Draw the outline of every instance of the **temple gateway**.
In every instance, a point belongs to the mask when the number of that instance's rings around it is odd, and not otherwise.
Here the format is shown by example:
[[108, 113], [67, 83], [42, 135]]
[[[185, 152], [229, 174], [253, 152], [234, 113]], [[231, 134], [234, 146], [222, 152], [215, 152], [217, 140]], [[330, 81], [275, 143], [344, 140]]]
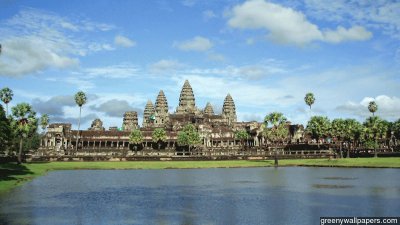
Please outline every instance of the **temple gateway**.
[[[152, 137], [153, 131], [157, 128], [163, 128], [166, 132], [167, 139], [162, 143], [160, 151], [157, 154], [165, 153], [178, 155], [181, 151], [181, 147], [177, 145], [177, 134], [186, 124], [193, 124], [199, 133], [202, 141], [199, 145], [194, 148], [191, 154], [205, 154], [211, 151], [238, 151], [244, 148], [249, 149], [259, 148], [267, 143], [262, 135], [262, 123], [254, 121], [250, 122], [238, 122], [237, 119], [235, 103], [231, 95], [228, 93], [224, 100], [221, 114], [216, 114], [211, 104], [207, 103], [203, 109], [197, 107], [194, 94], [191, 86], [188, 80], [186, 80], [180, 93], [179, 104], [173, 114], [169, 112], [168, 102], [164, 92], [160, 89], [154, 105], [150, 99], [146, 104], [143, 115], [143, 122], [141, 127], [138, 123], [138, 113], [134, 111], [125, 112], [123, 116], [123, 125], [121, 131], [116, 127], [110, 127], [107, 131], [103, 126], [101, 119], [95, 119], [88, 130], [77, 131], [71, 129], [71, 123], [54, 123], [49, 125], [46, 134], [42, 140], [40, 150], [46, 154], [53, 155], [61, 155], [74, 153], [76, 155], [89, 154], [93, 152], [97, 154], [134, 154], [129, 139], [130, 134], [133, 129], [140, 129], [143, 136], [143, 144], [138, 148], [144, 152], [157, 149], [158, 145], [152, 141]], [[290, 138], [294, 141], [302, 141], [304, 134], [304, 130], [302, 125], [292, 125], [288, 124], [290, 127]], [[246, 130], [249, 136], [243, 145], [243, 140], [239, 140], [235, 138], [235, 131]], [[76, 145], [78, 145], [78, 152], [74, 152]]]

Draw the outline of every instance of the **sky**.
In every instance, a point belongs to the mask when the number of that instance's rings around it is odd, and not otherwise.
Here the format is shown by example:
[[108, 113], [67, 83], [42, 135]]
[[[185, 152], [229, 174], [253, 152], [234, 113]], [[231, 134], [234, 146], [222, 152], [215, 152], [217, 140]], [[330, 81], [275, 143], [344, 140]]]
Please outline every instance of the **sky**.
[[[50, 122], [70, 122], [76, 129], [79, 111], [73, 97], [76, 92], [83, 91], [88, 95], [88, 102], [82, 108], [82, 127], [87, 128], [95, 118], [100, 118], [106, 127], [121, 126], [124, 111], [138, 111], [140, 125], [144, 108], [148, 98], [154, 103], [159, 90], [163, 90], [168, 100], [169, 112], [173, 113], [178, 105], [180, 91], [185, 79], [189, 80], [194, 92], [197, 107], [203, 109], [207, 102], [211, 103], [216, 113], [221, 113], [224, 97], [230, 93], [236, 104], [238, 121], [262, 121], [266, 114], [276, 111], [281, 112], [294, 124], [306, 124], [311, 115], [322, 115], [331, 118], [354, 118], [362, 122], [371, 114], [366, 107], [370, 101], [376, 101], [378, 105], [377, 115], [391, 122], [400, 118], [400, 1], [338, 0], [334, 1], [312, 0], [288, 0], [278, 1], [256, 0], [170, 0], [137, 0], [133, 1], [111, 0], [71, 0], [65, 1], [43, 0], [0, 0], [0, 42], [2, 49], [0, 56], [0, 88], [9, 87], [15, 92], [10, 107], [22, 102], [29, 102], [39, 115], [46, 113], [50, 115]], [[307, 92], [314, 93], [316, 100], [310, 111], [303, 99]]]

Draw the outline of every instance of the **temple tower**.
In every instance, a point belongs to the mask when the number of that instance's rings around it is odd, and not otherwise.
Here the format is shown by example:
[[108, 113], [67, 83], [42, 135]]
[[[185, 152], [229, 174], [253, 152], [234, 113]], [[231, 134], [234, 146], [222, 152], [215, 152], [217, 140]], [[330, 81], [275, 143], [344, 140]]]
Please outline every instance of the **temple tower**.
[[156, 125], [162, 125], [168, 122], [169, 118], [168, 111], [168, 104], [167, 99], [163, 91], [164, 90], [160, 90], [155, 103], [155, 121], [154, 121]]
[[93, 120], [91, 126], [88, 130], [95, 131], [103, 131], [106, 129], [103, 127], [103, 123], [99, 118], [95, 118], [97, 119]]
[[123, 118], [123, 130], [126, 131], [131, 131], [138, 128], [138, 115], [136, 111], [127, 111], [129, 112], [125, 112]]
[[237, 121], [236, 111], [235, 106], [235, 104], [230, 94], [228, 94], [224, 100], [222, 112], [222, 116], [226, 119], [227, 123], [230, 125], [235, 122]]
[[179, 101], [179, 105], [177, 108], [176, 113], [193, 113], [197, 111], [195, 104], [195, 99], [191, 85], [190, 85], [188, 80], [185, 80], [184, 84], [181, 91]]
[[210, 115], [214, 115], [214, 111], [212, 105], [208, 102], [206, 105], [205, 109], [204, 110], [204, 114]]
[[143, 127], [147, 127], [151, 126], [154, 122], [155, 118], [155, 110], [153, 105], [151, 101], [152, 100], [148, 100], [148, 101], [145, 107], [143, 117]]

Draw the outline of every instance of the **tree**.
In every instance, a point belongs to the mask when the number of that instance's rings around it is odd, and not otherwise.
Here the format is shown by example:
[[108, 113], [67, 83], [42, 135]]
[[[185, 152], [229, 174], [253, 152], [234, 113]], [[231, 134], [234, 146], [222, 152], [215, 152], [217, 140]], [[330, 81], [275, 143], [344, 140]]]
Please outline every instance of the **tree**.
[[184, 126], [184, 128], [180, 131], [178, 132], [177, 141], [177, 142], [179, 146], [188, 146], [188, 149], [190, 153], [191, 147], [200, 144], [201, 140], [200, 135], [196, 129], [192, 124], [188, 124]]
[[346, 131], [345, 134], [345, 139], [349, 141], [349, 148], [347, 152], [347, 158], [351, 157], [350, 156], [350, 150], [354, 147], [355, 147], [358, 140], [358, 143], [361, 139], [364, 133], [364, 128], [362, 124], [356, 120], [354, 119], [346, 119], [345, 122]]
[[394, 134], [395, 139], [399, 140], [400, 138], [400, 119], [399, 119], [394, 122], [393, 123], [391, 129], [393, 132], [393, 136]]
[[372, 114], [373, 117], [374, 115], [374, 113], [378, 110], [378, 106], [375, 101], [371, 101], [370, 103], [369, 101], [368, 109]]
[[142, 144], [143, 140], [143, 136], [141, 131], [138, 129], [133, 129], [129, 137], [129, 142], [134, 145], [135, 152], [135, 156], [137, 153], [137, 145]]
[[373, 141], [374, 143], [373, 148], [374, 146], [374, 157], [378, 157], [377, 154], [377, 150], [378, 144], [377, 142], [379, 138], [385, 138], [388, 130], [387, 123], [377, 116], [373, 116], [368, 118], [365, 120], [364, 125], [366, 129], [366, 133], [367, 141]]
[[36, 117], [36, 113], [29, 104], [25, 103], [21, 103], [11, 108], [12, 114], [12, 124], [13, 132], [14, 130], [16, 136], [20, 137], [20, 143], [18, 157], [18, 163], [20, 164], [22, 161], [22, 157], [23, 139], [26, 138], [33, 136], [36, 132], [38, 124], [38, 121]]
[[166, 131], [162, 128], [157, 128], [153, 131], [152, 136], [152, 138], [153, 142], [158, 143], [158, 149], [159, 151], [161, 147], [161, 143], [166, 141], [167, 137]]
[[246, 130], [242, 129], [243, 130], [239, 130], [235, 131], [234, 136], [235, 134], [235, 139], [239, 139], [241, 143], [242, 149], [244, 145], [244, 143], [243, 145], [245, 139], [246, 141], [250, 136]]
[[78, 128], [78, 133], [77, 133], [75, 150], [77, 151], [78, 149], [80, 127], [81, 113], [82, 106], [87, 102], [87, 98], [85, 93], [81, 91], [80, 91], [75, 94], [75, 101], [77, 105], [78, 105], [80, 109], [79, 113]]
[[305, 102], [310, 108], [311, 111], [311, 106], [314, 104], [315, 100], [314, 94], [310, 92], [308, 93], [307, 93], [304, 99]]
[[307, 131], [311, 136], [311, 137], [316, 139], [317, 140], [318, 148], [319, 146], [319, 142], [320, 138], [324, 137], [328, 137], [330, 133], [331, 125], [331, 124], [328, 118], [327, 117], [319, 116], [313, 116], [308, 122], [306, 129], [306, 133]]
[[47, 127], [49, 123], [49, 118], [48, 114], [43, 114], [40, 119], [40, 125], [43, 131], [45, 131], [45, 130]]
[[1, 152], [7, 149], [10, 144], [12, 137], [12, 131], [11, 129], [9, 120], [6, 117], [4, 109], [2, 105], [0, 105], [0, 152]]
[[8, 118], [8, 103], [12, 100], [13, 96], [13, 91], [7, 87], [6, 87], [0, 90], [0, 98], [6, 105], [6, 115]]
[[342, 150], [343, 142], [346, 136], [346, 124], [345, 120], [338, 118], [340, 119], [336, 119], [332, 120], [331, 126], [331, 130], [330, 134], [331, 136], [336, 138], [339, 142], [339, 149], [340, 157], [343, 158], [343, 152]]
[[[264, 117], [264, 121], [265, 125], [263, 133], [266, 138], [274, 143], [275, 143], [274, 154], [275, 167], [276, 166], [278, 166], [277, 151], [277, 149], [276, 142], [280, 141], [284, 141], [288, 136], [289, 135], [289, 131], [288, 127], [286, 123], [287, 121], [286, 117], [284, 117], [282, 113], [278, 112], [273, 112]], [[271, 127], [267, 126], [271, 125]]]

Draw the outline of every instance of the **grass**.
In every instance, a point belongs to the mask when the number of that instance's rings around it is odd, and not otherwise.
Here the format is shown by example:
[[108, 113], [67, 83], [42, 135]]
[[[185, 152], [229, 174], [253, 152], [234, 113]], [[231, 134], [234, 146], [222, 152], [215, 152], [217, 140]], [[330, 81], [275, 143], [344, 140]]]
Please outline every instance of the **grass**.
[[[86, 169], [166, 169], [175, 168], [179, 169], [194, 168], [224, 168], [247, 167], [268, 167], [273, 166], [273, 160], [254, 160], [250, 161], [242, 160], [230, 160], [228, 161], [147, 161], [125, 162], [60, 162], [38, 163], [27, 163], [20, 165], [13, 163], [0, 164], [0, 193], [5, 193], [13, 188], [42, 175], [46, 174], [48, 171], [57, 170]], [[388, 168], [400, 168], [400, 158], [352, 158], [350, 159], [304, 159], [282, 160], [278, 161], [280, 166], [316, 166], [339, 167], [365, 167]]]

